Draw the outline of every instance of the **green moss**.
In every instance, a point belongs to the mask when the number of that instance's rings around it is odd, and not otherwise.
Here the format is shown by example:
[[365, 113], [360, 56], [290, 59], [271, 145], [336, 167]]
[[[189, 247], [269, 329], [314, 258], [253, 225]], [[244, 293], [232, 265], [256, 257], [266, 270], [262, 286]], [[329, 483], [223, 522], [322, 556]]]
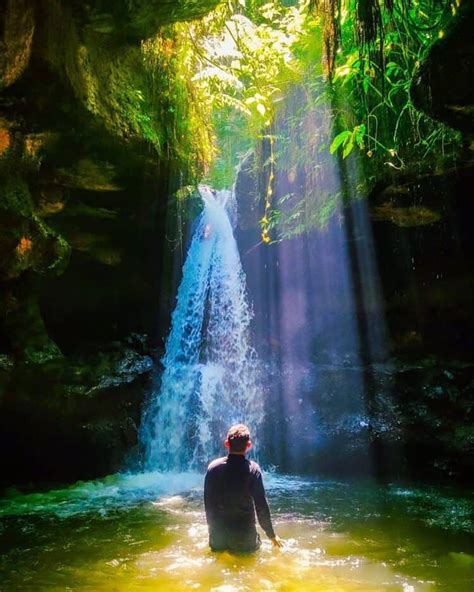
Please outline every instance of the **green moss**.
[[140, 48], [126, 47], [111, 51], [102, 47], [91, 40], [88, 45], [80, 48], [78, 61], [80, 78], [70, 80], [76, 88], [76, 92], [81, 95], [88, 110], [99, 116], [109, 131], [123, 138], [138, 136], [150, 142], [160, 154], [164, 145], [164, 131], [159, 120], [153, 117], [153, 108]]
[[61, 184], [68, 187], [96, 191], [118, 191], [122, 188], [115, 183], [116, 171], [114, 167], [108, 163], [97, 161], [93, 161], [90, 159], [81, 159], [72, 167], [68, 169], [62, 168], [58, 169]]
[[33, 215], [32, 219], [35, 226], [37, 241], [40, 241], [41, 258], [39, 266], [36, 271], [50, 275], [60, 275], [64, 272], [68, 265], [71, 252], [71, 247], [67, 241], [60, 235], [48, 226], [37, 216]]
[[153, 117], [153, 106], [146, 72], [140, 47], [116, 42], [109, 37], [89, 29], [81, 31], [68, 8], [54, 0], [46, 6], [47, 14], [41, 43], [41, 47], [45, 60], [68, 81], [81, 103], [92, 113], [97, 116], [111, 133], [123, 139], [142, 138], [149, 142], [160, 152], [164, 143], [164, 134], [160, 121]]
[[4, 176], [0, 174], [0, 208], [13, 212], [23, 216], [28, 216], [32, 214], [33, 206], [29, 189], [25, 180], [21, 177], [8, 174]]
[[203, 172], [208, 166], [214, 154], [212, 116], [212, 110], [209, 98], [193, 80], [196, 70], [197, 55], [187, 28], [177, 25], [163, 30], [157, 35], [142, 44], [143, 57], [148, 74], [151, 102], [155, 109], [154, 113], [163, 126], [168, 159], [178, 163], [180, 169], [187, 173], [189, 183], [201, 177]]
[[151, 35], [142, 36], [140, 43], [122, 35], [126, 29], [158, 18], [153, 3], [140, 3], [136, 10], [131, 8], [132, 4], [119, 4], [112, 12], [112, 18], [107, 18], [110, 5], [94, 2], [91, 7], [84, 8], [83, 20], [80, 16], [81, 11], [74, 12], [58, 0], [52, 0], [45, 5], [44, 23], [38, 35], [38, 46], [43, 58], [71, 87], [79, 102], [103, 124], [109, 133], [134, 147], [149, 143], [159, 157], [166, 160], [184, 176], [184, 182], [194, 182], [208, 170], [215, 152], [214, 127], [212, 120], [212, 99], [194, 79], [202, 60], [190, 33], [205, 38], [207, 25], [184, 25], [179, 21], [204, 14], [218, 3], [212, 0], [175, 3], [167, 8], [163, 23], [174, 22], [178, 24], [156, 27]]
[[13, 355], [16, 359], [20, 359], [37, 364], [41, 364], [62, 355], [58, 347], [51, 339], [48, 334], [40, 311], [37, 297], [29, 277], [24, 280], [20, 281], [11, 286], [6, 299], [0, 304], [0, 317], [8, 335], [9, 344]]
[[192, 91], [188, 34], [177, 27], [172, 26], [156, 31], [154, 36], [139, 44], [132, 45], [124, 41], [116, 31], [109, 35], [97, 31], [92, 27], [84, 27], [68, 9], [56, 0], [47, 5], [48, 13], [40, 44], [44, 58], [71, 86], [77, 98], [88, 111], [97, 117], [111, 134], [125, 141], [143, 141], [150, 144], [159, 156], [176, 162], [180, 170], [193, 173], [204, 167], [209, 160], [212, 149], [209, 120], [205, 111], [203, 97], [193, 96]]
[[28, 172], [28, 164], [22, 159], [16, 159], [12, 158], [0, 160], [0, 275], [10, 279], [19, 277], [24, 271], [31, 270], [46, 274], [59, 275], [64, 271], [68, 263], [70, 254], [70, 247], [66, 240], [44, 223], [34, 212], [34, 206], [27, 180]]
[[140, 40], [152, 36], [161, 26], [201, 18], [217, 6], [223, 0], [174, 0], [170, 2], [163, 2], [163, 0], [116, 0], [112, 3], [108, 0], [94, 0], [89, 7], [92, 25], [96, 31], [126, 35], [128, 39]]

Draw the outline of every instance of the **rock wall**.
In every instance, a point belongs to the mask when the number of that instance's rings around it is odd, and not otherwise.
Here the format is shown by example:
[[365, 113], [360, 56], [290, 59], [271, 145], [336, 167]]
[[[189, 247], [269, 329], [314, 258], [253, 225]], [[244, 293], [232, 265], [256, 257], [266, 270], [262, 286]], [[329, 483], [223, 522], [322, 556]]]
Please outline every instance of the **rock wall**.
[[[309, 113], [301, 124], [308, 132], [296, 149], [307, 156], [305, 168], [277, 160], [272, 201], [282, 204], [283, 216], [277, 219], [272, 233], [277, 242], [266, 246], [260, 243], [262, 204], [268, 181], [268, 171], [251, 156], [241, 166], [236, 186], [239, 215], [238, 239], [251, 298], [254, 304], [257, 346], [267, 363], [267, 396], [271, 402], [267, 428], [269, 458], [287, 470], [349, 474], [374, 474], [384, 478], [420, 478], [471, 481], [474, 465], [473, 398], [474, 379], [472, 359], [474, 320], [473, 240], [470, 225], [474, 212], [470, 196], [473, 179], [471, 96], [472, 42], [472, 8], [461, 13], [452, 31], [432, 49], [412, 87], [416, 103], [434, 117], [462, 131], [464, 148], [455, 161], [441, 158], [423, 163], [406, 161], [402, 171], [381, 170], [374, 190], [364, 198], [356, 193], [363, 168], [354, 155], [340, 162], [318, 149], [318, 129], [325, 125], [324, 107]], [[268, 145], [262, 144], [260, 162], [268, 160]], [[282, 111], [293, 108], [290, 101]]]
[[470, 82], [474, 74], [474, 50], [472, 40], [472, 32], [474, 24], [474, 6], [469, 2], [464, 2], [460, 4], [457, 18], [446, 35], [435, 44], [412, 82], [411, 95], [415, 105], [435, 118], [461, 131], [466, 139], [471, 138], [474, 131], [474, 121], [473, 116], [474, 94], [473, 86]]
[[473, 467], [473, 409], [474, 367], [471, 356], [473, 327], [472, 240], [468, 229], [461, 223], [472, 211], [460, 209], [454, 217], [454, 195], [444, 194], [448, 213], [434, 224], [406, 227], [368, 215], [367, 202], [360, 201], [336, 212], [324, 229], [311, 231], [273, 245], [257, 247], [260, 229], [238, 229], [237, 234], [250, 297], [255, 311], [254, 325], [258, 350], [265, 363], [265, 394], [267, 401], [267, 460], [288, 471], [347, 475], [374, 474], [383, 478], [452, 479], [470, 481]]
[[169, 109], [169, 97], [163, 98], [156, 78], [170, 75], [164, 68], [152, 79], [144, 63], [140, 41], [157, 34], [164, 25], [202, 16], [217, 5], [217, 0], [134, 2], [87, 2], [55, 0], [6, 0], [0, 8], [1, 33], [0, 46], [0, 444], [9, 453], [2, 456], [2, 482], [89, 477], [117, 470], [136, 443], [141, 401], [150, 386], [152, 363], [168, 325], [173, 271], [169, 256], [173, 212], [171, 195], [177, 188], [177, 180], [191, 174], [169, 143], [164, 113]]

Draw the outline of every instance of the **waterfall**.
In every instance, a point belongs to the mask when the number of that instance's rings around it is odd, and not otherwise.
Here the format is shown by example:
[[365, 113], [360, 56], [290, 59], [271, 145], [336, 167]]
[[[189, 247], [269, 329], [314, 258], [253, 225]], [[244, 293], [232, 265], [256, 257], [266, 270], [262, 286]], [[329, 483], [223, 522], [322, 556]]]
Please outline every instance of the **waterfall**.
[[234, 193], [227, 190], [216, 192], [205, 186], [199, 186], [204, 208], [195, 229], [183, 269], [183, 273], [162, 364], [163, 370], [160, 389], [153, 394], [142, 423], [141, 438], [145, 451], [145, 468], [149, 470], [178, 471], [199, 468], [214, 456], [223, 454], [223, 440], [229, 426], [234, 423], [243, 422], [250, 426], [254, 442], [263, 416], [262, 395], [258, 387], [258, 358], [250, 342], [250, 326], [252, 312], [247, 300], [244, 274], [231, 222]]

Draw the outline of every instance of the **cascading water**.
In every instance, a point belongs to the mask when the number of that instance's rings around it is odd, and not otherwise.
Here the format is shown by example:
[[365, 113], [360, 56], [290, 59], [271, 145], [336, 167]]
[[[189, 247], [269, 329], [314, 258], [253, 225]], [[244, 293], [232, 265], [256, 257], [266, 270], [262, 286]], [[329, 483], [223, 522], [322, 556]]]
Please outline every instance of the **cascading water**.
[[258, 362], [256, 354], [250, 343], [250, 323], [252, 315], [246, 296], [245, 278], [233, 232], [230, 216], [233, 194], [229, 191], [214, 192], [205, 186], [200, 186], [204, 207], [193, 236], [184, 266], [171, 328], [162, 362], [164, 369], [159, 391], [153, 394], [150, 405], [143, 418], [141, 436], [145, 451], [145, 466], [146, 470], [179, 471], [198, 468], [212, 457], [222, 452], [222, 441], [227, 429], [232, 423], [244, 422], [251, 428], [254, 441], [263, 417], [262, 395], [258, 387]]

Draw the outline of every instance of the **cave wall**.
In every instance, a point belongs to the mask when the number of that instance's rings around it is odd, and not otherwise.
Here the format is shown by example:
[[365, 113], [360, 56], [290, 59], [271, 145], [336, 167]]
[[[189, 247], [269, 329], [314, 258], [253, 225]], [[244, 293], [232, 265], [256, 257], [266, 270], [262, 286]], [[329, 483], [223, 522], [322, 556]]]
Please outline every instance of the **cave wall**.
[[[363, 167], [354, 154], [344, 161], [313, 149], [313, 144], [297, 146], [300, 153], [308, 155], [305, 171], [290, 161], [277, 160], [272, 200], [299, 216], [277, 222], [272, 233], [275, 243], [266, 246], [261, 243], [262, 198], [268, 185], [268, 171], [262, 164], [269, 158], [268, 144], [263, 143], [259, 160], [250, 154], [239, 171], [236, 188], [239, 213], [237, 237], [255, 314], [254, 323], [259, 351], [266, 362], [268, 409], [266, 432], [268, 456], [284, 470], [336, 474], [366, 474], [389, 478], [416, 478], [472, 481], [474, 464], [473, 399], [474, 377], [472, 360], [474, 319], [473, 239], [470, 227], [474, 212], [470, 196], [474, 173], [472, 145], [472, 8], [465, 8], [447, 35], [434, 46], [413, 82], [412, 94], [417, 105], [434, 118], [462, 131], [462, 148], [456, 159], [407, 161], [401, 170], [383, 170], [369, 195], [355, 195]], [[307, 116], [312, 141], [325, 121], [322, 108]], [[327, 217], [321, 203], [339, 190], [341, 195]], [[317, 168], [324, 170], [316, 185], [310, 176]], [[282, 105], [283, 118], [293, 105]]]
[[8, 0], [0, 6], [0, 244], [0, 445], [9, 453], [2, 456], [2, 483], [41, 479], [58, 480], [91, 477], [120, 469], [130, 451], [136, 449], [141, 406], [150, 386], [152, 367], [168, 325], [173, 287], [169, 243], [173, 238], [173, 191], [191, 174], [168, 147], [166, 124], [159, 114], [166, 108], [144, 64], [140, 43], [171, 23], [201, 17], [217, 5], [218, 0], [116, 2], [52, 0]]
[[[266, 409], [266, 461], [278, 465], [281, 470], [333, 475], [375, 475], [385, 479], [404, 478], [470, 481], [473, 467], [473, 407], [474, 367], [472, 360], [474, 317], [472, 309], [474, 290], [472, 275], [472, 237], [467, 222], [473, 214], [470, 202], [464, 197], [465, 185], [461, 177], [441, 194], [443, 214], [436, 223], [404, 226], [370, 213], [377, 207], [364, 199], [337, 210], [326, 226], [265, 247], [259, 246], [260, 227], [236, 229], [250, 299], [253, 305], [256, 346], [264, 362]], [[371, 263], [360, 269], [364, 259]]]

